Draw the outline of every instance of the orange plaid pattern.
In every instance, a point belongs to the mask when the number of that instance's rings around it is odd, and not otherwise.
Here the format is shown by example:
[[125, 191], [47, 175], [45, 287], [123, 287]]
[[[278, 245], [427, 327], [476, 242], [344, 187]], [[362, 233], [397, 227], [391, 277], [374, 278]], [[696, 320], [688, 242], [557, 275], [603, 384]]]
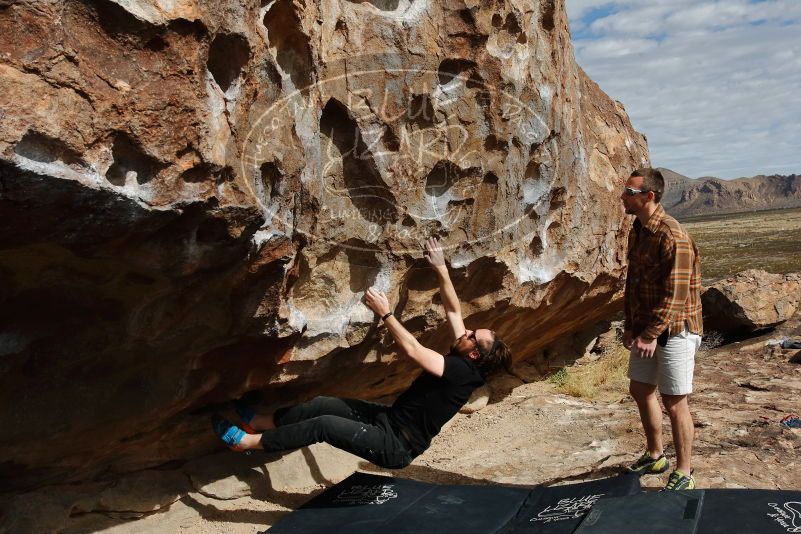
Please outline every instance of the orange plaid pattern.
[[666, 214], [662, 205], [658, 204], [657, 209], [644, 227], [637, 218], [629, 235], [628, 250], [628, 269], [625, 291], [625, 329], [644, 339], [655, 339], [667, 329], [671, 336], [681, 332], [686, 323], [689, 332], [703, 334], [702, 311], [700, 293], [700, 258], [695, 244], [692, 239], [675, 219]]

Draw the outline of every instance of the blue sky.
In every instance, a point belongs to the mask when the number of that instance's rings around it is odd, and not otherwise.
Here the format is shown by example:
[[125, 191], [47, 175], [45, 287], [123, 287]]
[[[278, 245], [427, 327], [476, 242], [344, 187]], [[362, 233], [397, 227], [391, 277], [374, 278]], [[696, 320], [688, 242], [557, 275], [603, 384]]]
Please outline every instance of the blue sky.
[[577, 61], [605, 92], [625, 106], [635, 128], [647, 136], [652, 163], [692, 177], [715, 176], [727, 179], [760, 174], [801, 174], [801, 0], [566, 0]]

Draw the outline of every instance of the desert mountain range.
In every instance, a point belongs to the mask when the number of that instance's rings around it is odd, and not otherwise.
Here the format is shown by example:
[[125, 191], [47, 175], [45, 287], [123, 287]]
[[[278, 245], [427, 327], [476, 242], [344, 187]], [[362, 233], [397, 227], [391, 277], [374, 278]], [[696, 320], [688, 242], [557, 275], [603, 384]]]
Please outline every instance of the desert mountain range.
[[662, 202], [666, 210], [672, 215], [680, 218], [701, 215], [730, 213], [781, 208], [801, 207], [801, 175], [760, 175], [755, 177], [726, 180], [714, 177], [704, 177], [692, 179], [665, 168], [660, 168], [666, 182], [666, 189]]

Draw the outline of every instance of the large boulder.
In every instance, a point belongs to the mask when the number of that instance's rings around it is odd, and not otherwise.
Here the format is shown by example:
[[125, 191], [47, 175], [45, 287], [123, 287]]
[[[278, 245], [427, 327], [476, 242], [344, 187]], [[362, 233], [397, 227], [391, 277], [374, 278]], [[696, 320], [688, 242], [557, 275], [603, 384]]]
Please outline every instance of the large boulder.
[[775, 274], [753, 269], [744, 271], [720, 281], [705, 289], [702, 295], [702, 302], [705, 330], [726, 333], [746, 333], [765, 328], [776, 326], [792, 317], [801, 306], [801, 273]]
[[135, 0], [65, 0], [0, 4], [0, 283], [0, 489], [79, 479], [196, 457], [220, 447], [208, 428], [209, 411], [250, 390], [262, 390], [266, 408], [326, 393], [379, 399], [408, 385], [417, 370], [397, 358], [391, 340], [360, 299], [371, 284], [389, 293], [397, 315], [425, 344], [444, 351], [449, 342], [435, 283], [422, 258], [419, 243], [432, 233], [443, 237], [469, 326], [495, 328], [522, 360], [562, 336], [607, 317], [622, 283], [627, 228], [618, 197], [621, 177], [648, 161], [645, 139], [633, 130], [622, 105], [609, 99], [575, 64], [563, 1], [489, 3], [469, 0], [211, 2]]

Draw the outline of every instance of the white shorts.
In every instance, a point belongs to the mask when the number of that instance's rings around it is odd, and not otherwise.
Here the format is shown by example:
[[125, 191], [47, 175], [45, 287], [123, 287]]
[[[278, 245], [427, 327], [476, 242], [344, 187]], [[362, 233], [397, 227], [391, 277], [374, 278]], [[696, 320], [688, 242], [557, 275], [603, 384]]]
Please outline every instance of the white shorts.
[[691, 393], [695, 359], [695, 354], [701, 343], [701, 336], [688, 332], [685, 327], [683, 332], [669, 338], [664, 348], [657, 344], [653, 358], [641, 358], [631, 351], [629, 362], [628, 377], [632, 380], [657, 386], [660, 393], [670, 395], [685, 395]]

